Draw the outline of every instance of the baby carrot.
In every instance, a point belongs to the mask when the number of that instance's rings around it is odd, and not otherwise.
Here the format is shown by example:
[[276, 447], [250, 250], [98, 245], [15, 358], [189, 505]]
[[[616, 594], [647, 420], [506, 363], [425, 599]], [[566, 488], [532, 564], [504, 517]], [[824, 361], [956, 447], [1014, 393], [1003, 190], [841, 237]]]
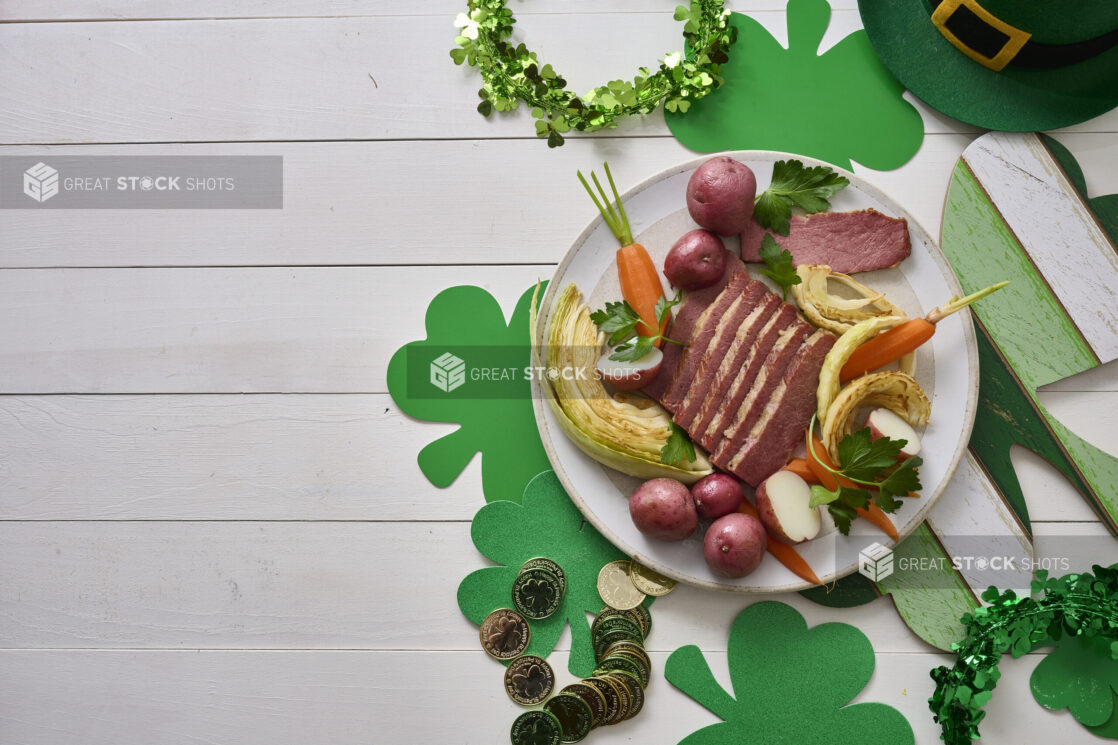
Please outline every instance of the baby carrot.
[[942, 306], [935, 308], [924, 319], [911, 319], [876, 336], [855, 349], [840, 371], [840, 382], [847, 382], [890, 363], [915, 350], [934, 335], [937, 322], [1010, 283], [1004, 281], [978, 291], [963, 298], [955, 298]]
[[[841, 476], [837, 476], [826, 469], [836, 467], [822, 442], [808, 430], [806, 434], [808, 453], [806, 460], [809, 467], [823, 487], [832, 491], [836, 489], [839, 484], [848, 488], [861, 489], [866, 488]], [[894, 524], [888, 516], [881, 508], [871, 501], [867, 508], [856, 508], [859, 516], [864, 517], [878, 527], [895, 541], [899, 540], [899, 535]]]
[[667, 332], [667, 316], [657, 332], [657, 317], [655, 306], [664, 294], [657, 270], [644, 247], [634, 242], [629, 222], [608, 165], [604, 163], [604, 168], [613, 196], [612, 204], [595, 173], [591, 172], [591, 178], [597, 190], [597, 196], [580, 171], [577, 176], [597, 207], [603, 219], [621, 246], [616, 255], [619, 278], [623, 297], [642, 319], [638, 327], [638, 335], [655, 338], [654, 345], [658, 347], [662, 344], [659, 336]]
[[899, 541], [899, 534], [894, 524], [885, 512], [877, 505], [871, 501], [867, 508], [856, 508], [858, 515], [867, 519], [879, 528], [894, 541]]
[[837, 469], [823, 443], [808, 430], [807, 434], [807, 454], [806, 463], [820, 485], [833, 492], [840, 485], [850, 488], [859, 489], [864, 488], [844, 477], [833, 474], [827, 468]]
[[[781, 542], [768, 533], [767, 551], [783, 564], [787, 568], [801, 578], [809, 582], [822, 586], [823, 584], [807, 562], [791, 545]], [[759, 519], [758, 512], [753, 504], [743, 499], [737, 511]]]
[[[623, 296], [642, 319], [638, 327], [638, 334], [645, 336], [664, 335], [667, 331], [668, 317], [665, 317], [662, 327], [656, 332], [656, 304], [664, 295], [659, 277], [651, 258], [643, 246], [634, 242], [619, 249], [616, 254], [618, 273]], [[654, 344], [659, 347], [662, 339], [656, 337]]]
[[807, 461], [805, 458], [792, 458], [784, 468], [784, 469], [792, 472], [799, 476], [809, 484], [819, 484], [820, 482], [813, 471], [811, 470]]

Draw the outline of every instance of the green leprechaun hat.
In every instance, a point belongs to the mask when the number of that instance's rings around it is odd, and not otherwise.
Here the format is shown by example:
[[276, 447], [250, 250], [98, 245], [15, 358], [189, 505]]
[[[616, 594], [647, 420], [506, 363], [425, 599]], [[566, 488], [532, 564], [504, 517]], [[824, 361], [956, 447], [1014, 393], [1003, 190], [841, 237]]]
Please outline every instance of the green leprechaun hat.
[[1102, 114], [1118, 105], [1118, 0], [858, 0], [864, 28], [879, 57], [898, 80], [928, 105], [961, 121], [990, 129], [1010, 131], [1046, 130], [1074, 124]]

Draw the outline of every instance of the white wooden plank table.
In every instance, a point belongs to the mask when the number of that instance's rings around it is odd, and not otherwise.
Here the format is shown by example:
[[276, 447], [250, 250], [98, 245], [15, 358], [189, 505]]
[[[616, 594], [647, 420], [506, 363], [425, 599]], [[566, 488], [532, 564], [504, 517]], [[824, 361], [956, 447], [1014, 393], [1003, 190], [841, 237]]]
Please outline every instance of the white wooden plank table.
[[[546, 277], [592, 213], [573, 172], [608, 159], [622, 187], [693, 155], [670, 137], [659, 113], [552, 151], [534, 137], [526, 114], [485, 120], [475, 113], [477, 74], [451, 65], [452, 18], [465, 4], [453, 1], [0, 0], [0, 154], [273, 154], [285, 157], [285, 209], [278, 211], [5, 211], [0, 214], [0, 744], [500, 743], [518, 711], [500, 689], [500, 667], [484, 656], [454, 600], [460, 577], [485, 563], [469, 541], [469, 519], [483, 503], [476, 461], [449, 489], [431, 487], [414, 464], [419, 448], [454, 427], [412, 421], [393, 406], [383, 378], [387, 359], [403, 343], [422, 337], [425, 305], [443, 287], [468, 283], [486, 287], [507, 309], [536, 277]], [[680, 44], [671, 1], [538, 0], [515, 5], [526, 40], [581, 90], [608, 78], [624, 77]], [[728, 623], [750, 599], [683, 588], [655, 604], [656, 629], [649, 641], [657, 667], [644, 714], [623, 726], [593, 733], [593, 743], [674, 743], [715, 719], [663, 680], [663, 659], [682, 644], [699, 644], [723, 684]], [[861, 627], [878, 651], [876, 675], [858, 700], [884, 701], [904, 711], [922, 744], [939, 741], [925, 702], [933, 687], [927, 671], [949, 659], [911, 635], [885, 598], [849, 611], [825, 609], [794, 595], [785, 598], [814, 624], [838, 619]], [[928, 135], [912, 162], [893, 172], [855, 170], [890, 194], [936, 236], [948, 177], [959, 154], [979, 132], [921, 107]], [[1095, 741], [1065, 714], [1048, 713], [1030, 700], [1028, 674], [1040, 656], [1008, 661], [982, 729], [987, 743]], [[1113, 364], [1049, 386], [1041, 400], [1078, 434], [1114, 454], [1118, 370]], [[1045, 536], [1099, 534], [1102, 526], [1066, 481], [1035, 455], [1014, 452], [1042, 552]], [[1056, 133], [1083, 165], [1092, 194], [1118, 193], [1118, 111]], [[837, 0], [825, 47], [860, 26], [854, 0]], [[736, 2], [784, 40], [783, 1]], [[568, 634], [552, 658], [563, 682]]]

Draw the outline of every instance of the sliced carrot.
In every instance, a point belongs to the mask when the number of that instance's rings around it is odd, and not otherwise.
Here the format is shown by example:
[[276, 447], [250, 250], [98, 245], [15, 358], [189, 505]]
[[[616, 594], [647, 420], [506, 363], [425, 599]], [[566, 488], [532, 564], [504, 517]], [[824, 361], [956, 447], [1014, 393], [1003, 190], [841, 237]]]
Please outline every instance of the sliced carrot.
[[[778, 540], [768, 532], [767, 551], [792, 572], [806, 581], [822, 586], [823, 584], [805, 559], [796, 551], [794, 547]], [[743, 499], [738, 511], [758, 519], [759, 515], [753, 504]]]
[[807, 461], [805, 458], [792, 458], [784, 468], [784, 469], [796, 474], [809, 484], [819, 484], [820, 482], [813, 471], [811, 470]]
[[[642, 245], [634, 243], [621, 247], [616, 254], [619, 279], [623, 296], [642, 319], [637, 328], [638, 334], [644, 336], [657, 336], [655, 306], [664, 294], [657, 271], [647, 251]], [[658, 333], [665, 334], [667, 330], [668, 317], [666, 318]], [[661, 341], [658, 337], [654, 343], [657, 347], [661, 346]]]
[[878, 335], [856, 348], [840, 371], [840, 381], [844, 383], [884, 366], [915, 350], [934, 335], [935, 325], [922, 318], [917, 318], [905, 322]]
[[[808, 430], [806, 434], [808, 453], [806, 460], [809, 467], [816, 476], [823, 487], [833, 491], [840, 484], [849, 488], [864, 489], [865, 487], [840, 476], [833, 474], [823, 467], [836, 468], [822, 442]], [[857, 508], [857, 513], [871, 522], [879, 528], [895, 541], [899, 540], [899, 535], [894, 524], [888, 516], [881, 508], [871, 501], [867, 508]]]

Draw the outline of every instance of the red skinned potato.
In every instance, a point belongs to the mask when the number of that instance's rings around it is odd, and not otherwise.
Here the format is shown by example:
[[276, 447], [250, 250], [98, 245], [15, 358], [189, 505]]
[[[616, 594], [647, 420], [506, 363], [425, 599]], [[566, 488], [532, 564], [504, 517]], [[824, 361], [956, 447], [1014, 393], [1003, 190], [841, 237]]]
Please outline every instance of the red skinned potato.
[[668, 253], [664, 265], [664, 273], [673, 286], [688, 291], [703, 289], [716, 283], [723, 275], [726, 259], [726, 250], [721, 240], [713, 233], [707, 230], [697, 229], [686, 233], [677, 240]]
[[653, 347], [644, 357], [635, 361], [620, 361], [608, 359], [612, 352], [608, 351], [601, 356], [596, 364], [596, 370], [603, 380], [609, 383], [616, 389], [622, 391], [632, 391], [649, 384], [659, 372], [664, 355], [660, 349]]
[[738, 578], [746, 576], [759, 566], [764, 556], [767, 545], [767, 538], [764, 526], [755, 517], [742, 513], [733, 513], [722, 517], [712, 523], [705, 534], [704, 543], [704, 557], [711, 571], [717, 575], [729, 578]]
[[743, 492], [741, 484], [736, 478], [724, 473], [713, 473], [701, 479], [691, 487], [691, 493], [698, 515], [705, 519], [715, 519], [737, 511], [743, 498]]
[[809, 506], [811, 495], [810, 487], [804, 479], [791, 471], [781, 470], [768, 477], [756, 490], [756, 506], [761, 521], [772, 536], [785, 543], [794, 544], [815, 538], [818, 534], [821, 526], [820, 510]]
[[681, 541], [692, 535], [698, 526], [697, 512], [688, 487], [675, 479], [667, 478], [657, 478], [648, 481], [638, 487], [629, 500], [629, 511], [634, 524], [643, 535], [665, 541]]
[[756, 177], [749, 167], [727, 156], [719, 156], [704, 162], [690, 177], [686, 191], [686, 199], [689, 213], [697, 224], [720, 235], [727, 236], [740, 234], [747, 226], [752, 216], [756, 191]]
[[867, 419], [866, 424], [870, 428], [871, 438], [875, 440], [881, 437], [887, 437], [894, 440], [903, 440], [906, 442], [897, 457], [902, 460], [919, 454], [921, 450], [920, 438], [910, 424], [895, 413], [886, 408], [877, 408], [872, 411]]

